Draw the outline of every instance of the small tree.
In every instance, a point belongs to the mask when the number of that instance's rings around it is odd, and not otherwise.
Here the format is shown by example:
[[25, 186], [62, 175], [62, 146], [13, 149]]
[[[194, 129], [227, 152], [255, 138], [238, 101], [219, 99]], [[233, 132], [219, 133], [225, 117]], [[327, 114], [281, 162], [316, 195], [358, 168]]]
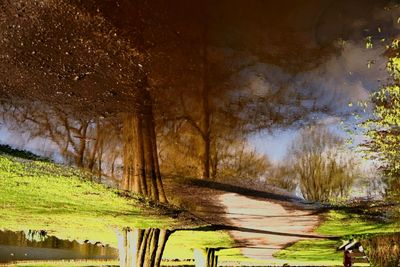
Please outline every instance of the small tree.
[[295, 190], [297, 186], [297, 182], [294, 176], [295, 176], [292, 168], [287, 164], [283, 163], [272, 167], [268, 177], [266, 181], [266, 184], [287, 190], [291, 192]]
[[347, 197], [353, 183], [357, 174], [357, 163], [354, 156], [353, 156], [345, 150], [343, 139], [328, 130], [325, 126], [311, 126], [302, 130], [294, 141], [288, 152], [288, 157], [292, 168], [292, 172], [305, 199], [313, 201], [319, 201], [326, 202], [340, 198]]
[[248, 186], [259, 186], [271, 167], [271, 163], [267, 156], [259, 153], [255, 149], [250, 147], [246, 141], [240, 140], [236, 140], [224, 149], [220, 151], [219, 160], [219, 171], [216, 178], [221, 181], [227, 181], [236, 184]]

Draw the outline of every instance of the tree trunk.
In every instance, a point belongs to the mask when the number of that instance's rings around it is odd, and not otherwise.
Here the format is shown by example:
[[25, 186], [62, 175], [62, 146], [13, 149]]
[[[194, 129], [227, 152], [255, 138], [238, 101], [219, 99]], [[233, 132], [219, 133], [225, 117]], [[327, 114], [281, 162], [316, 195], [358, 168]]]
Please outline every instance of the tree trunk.
[[202, 179], [209, 179], [210, 177], [210, 136], [207, 136], [203, 138], [202, 139], [201, 157], [202, 171]]
[[88, 170], [92, 172], [94, 171], [96, 160], [100, 160], [99, 159], [101, 156], [99, 152], [99, 150], [102, 150], [103, 144], [103, 138], [102, 133], [100, 129], [103, 125], [102, 125], [98, 122], [96, 122], [96, 126], [95, 124], [96, 130], [95, 139], [90, 151], [89, 152], [89, 156], [87, 166], [88, 166]]
[[159, 168], [155, 129], [151, 98], [149, 91], [144, 87], [140, 95], [140, 102], [136, 103], [135, 112], [123, 115], [124, 160], [123, 179], [123, 189], [146, 196], [156, 201], [166, 203], [167, 201], [163, 187]]
[[214, 139], [212, 143], [212, 148], [210, 160], [211, 170], [211, 179], [214, 180], [216, 179], [218, 172], [219, 154], [218, 156], [217, 143], [215, 136]]
[[203, 77], [203, 83], [201, 95], [202, 103], [202, 113], [200, 126], [202, 131], [201, 146], [202, 146], [201, 151], [202, 175], [203, 179], [210, 179], [210, 163], [211, 141], [211, 134], [210, 123], [211, 115], [209, 103], [209, 93], [208, 60], [207, 34], [207, 27], [205, 26], [203, 34], [203, 49], [202, 53]]
[[142, 230], [144, 229], [133, 229], [125, 228], [119, 236], [118, 238], [119, 242], [119, 250], [120, 266], [125, 267], [156, 267], [160, 266], [163, 252], [164, 252], [165, 246], [171, 232], [167, 230], [153, 229], [153, 228]]
[[219, 249], [213, 248], [207, 248], [203, 250], [196, 249], [194, 252], [195, 252], [194, 258], [195, 256], [195, 266], [198, 267], [217, 267], [218, 263], [218, 256], [216, 255], [216, 251], [220, 250]]
[[80, 127], [81, 128], [76, 129], [76, 138], [79, 140], [75, 141], [79, 143], [72, 142], [75, 152], [75, 162], [76, 166], [80, 168], [84, 168], [85, 166], [85, 155], [87, 142], [86, 140], [87, 136], [87, 132], [89, 124], [87, 121], [82, 121]]

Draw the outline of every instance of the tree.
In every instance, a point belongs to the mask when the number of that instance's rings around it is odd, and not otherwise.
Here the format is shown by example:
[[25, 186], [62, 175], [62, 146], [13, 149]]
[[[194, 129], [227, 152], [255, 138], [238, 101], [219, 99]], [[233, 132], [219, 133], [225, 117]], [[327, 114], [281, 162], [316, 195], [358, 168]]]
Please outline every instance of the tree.
[[331, 132], [324, 126], [315, 125], [301, 130], [288, 152], [288, 156], [291, 166], [299, 187], [304, 198], [308, 200], [326, 202], [347, 196], [357, 174], [357, 162], [354, 156], [345, 150], [343, 139]]
[[274, 186], [290, 191], [288, 192], [292, 192], [296, 189], [297, 185], [296, 176], [293, 172], [293, 168], [287, 164], [285, 163], [281, 163], [271, 167], [271, 169], [269, 172], [269, 176], [266, 180], [266, 184]]
[[252, 186], [256, 187], [260, 185], [262, 179], [264, 179], [271, 166], [270, 162], [266, 155], [258, 153], [253, 147], [252, 149], [246, 141], [235, 140], [227, 145], [219, 151], [219, 167], [220, 169], [217, 176], [218, 179], [224, 181], [231, 181], [236, 184], [240, 184], [246, 186]]
[[[372, 93], [370, 98], [372, 114], [370, 118], [361, 123], [367, 140], [361, 144], [366, 157], [370, 159], [375, 160], [380, 163], [380, 168], [385, 174], [389, 192], [396, 194], [400, 194], [400, 83], [400, 68], [399, 39], [392, 42], [391, 50], [387, 53], [391, 54], [387, 65], [388, 74], [389, 72], [392, 81], [387, 85], [382, 87], [377, 91]], [[366, 102], [361, 104], [366, 107]]]

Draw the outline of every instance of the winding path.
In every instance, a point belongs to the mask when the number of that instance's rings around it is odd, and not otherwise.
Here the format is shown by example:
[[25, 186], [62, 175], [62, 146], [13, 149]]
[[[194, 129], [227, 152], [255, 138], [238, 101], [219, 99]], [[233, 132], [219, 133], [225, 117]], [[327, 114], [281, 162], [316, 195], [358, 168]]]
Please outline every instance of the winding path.
[[286, 192], [275, 188], [266, 188], [262, 191], [219, 182], [194, 179], [186, 179], [181, 183], [169, 188], [170, 196], [174, 192], [180, 192], [181, 200], [193, 214], [220, 229], [228, 230], [231, 235], [241, 249], [242, 254], [250, 258], [265, 260], [273, 259], [273, 254], [279, 250], [299, 240], [315, 238], [323, 238], [313, 232], [319, 222], [319, 213], [317, 208]]
[[321, 237], [313, 233], [313, 229], [317, 226], [319, 219], [313, 210], [307, 210], [303, 205], [299, 203], [270, 200], [262, 198], [244, 196], [236, 193], [225, 193], [219, 196], [219, 200], [225, 208], [225, 213], [226, 223], [235, 229], [229, 231], [233, 238], [242, 246], [241, 250], [244, 255], [251, 258], [260, 259], [273, 259], [274, 253], [292, 243], [302, 239], [315, 238]]

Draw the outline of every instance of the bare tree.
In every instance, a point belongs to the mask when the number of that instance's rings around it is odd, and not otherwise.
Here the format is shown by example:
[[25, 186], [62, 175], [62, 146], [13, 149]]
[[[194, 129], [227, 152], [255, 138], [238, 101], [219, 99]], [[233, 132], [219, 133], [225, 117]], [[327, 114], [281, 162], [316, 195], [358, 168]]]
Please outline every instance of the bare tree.
[[288, 156], [292, 169], [304, 198], [308, 200], [326, 202], [347, 196], [358, 173], [357, 168], [357, 160], [350, 152], [345, 150], [343, 139], [331, 132], [325, 126], [315, 125], [302, 129], [298, 136], [293, 142], [292, 146], [288, 152]]
[[267, 185], [270, 185], [287, 190], [291, 192], [295, 190], [297, 186], [297, 182], [295, 174], [292, 169], [288, 164], [282, 163], [281, 164], [273, 165], [270, 170], [267, 177], [266, 181], [265, 181]]
[[[10, 131], [22, 134], [28, 137], [28, 141], [36, 138], [40, 138], [53, 143], [58, 148], [58, 152], [63, 158], [65, 163], [70, 164], [89, 171], [101, 178], [107, 177], [114, 181], [118, 179], [115, 175], [115, 163], [117, 159], [122, 156], [119, 146], [121, 137], [118, 129], [120, 124], [111, 118], [107, 119], [103, 117], [95, 117], [91, 119], [74, 117], [74, 113], [69, 111], [65, 108], [57, 106], [52, 106], [42, 102], [30, 102], [23, 100], [15, 100], [4, 102], [0, 107], [2, 114], [2, 121]], [[48, 151], [41, 151], [45, 153]]]
[[229, 181], [238, 184], [250, 186], [259, 186], [270, 170], [271, 164], [266, 155], [259, 153], [246, 142], [234, 140], [236, 141], [226, 146], [224, 150], [220, 149], [219, 161], [219, 170], [217, 178], [224, 181]]

